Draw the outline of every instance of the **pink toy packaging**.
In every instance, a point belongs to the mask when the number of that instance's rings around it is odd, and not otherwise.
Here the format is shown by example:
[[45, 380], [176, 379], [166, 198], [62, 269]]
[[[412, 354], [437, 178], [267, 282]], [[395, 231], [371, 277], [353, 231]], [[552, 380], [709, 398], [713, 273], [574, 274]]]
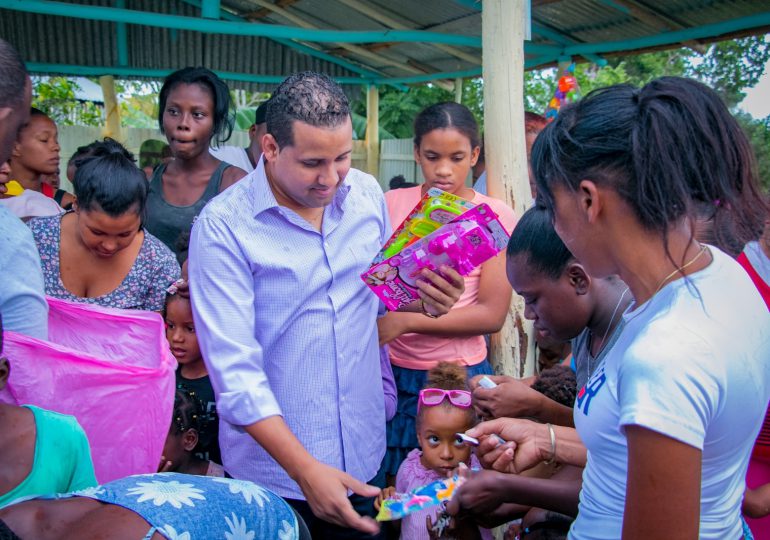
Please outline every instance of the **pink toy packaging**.
[[45, 341], [8, 331], [4, 333], [4, 353], [12, 364], [8, 385], [0, 394], [0, 401], [18, 405], [29, 404], [76, 417], [88, 436], [97, 480], [103, 483], [130, 475], [156, 472], [171, 421], [174, 397], [176, 361], [169, 351], [163, 320], [158, 314], [145, 311], [115, 309], [49, 298], [49, 340]]
[[416, 283], [423, 268], [428, 268], [438, 273], [441, 266], [445, 265], [453, 268], [461, 275], [466, 276], [475, 268], [494, 256], [506, 247], [509, 236], [496, 215], [487, 204], [481, 204], [463, 213], [450, 222], [440, 227], [433, 232], [403, 248], [400, 252], [378, 263], [376, 259], [374, 264], [362, 275], [362, 279], [383, 302], [389, 310], [394, 311], [419, 299]]
[[381, 262], [395, 255], [407, 247], [446, 224], [454, 220], [476, 205], [471, 202], [436, 188], [430, 188], [402, 223], [394, 232], [373, 261], [373, 265]]

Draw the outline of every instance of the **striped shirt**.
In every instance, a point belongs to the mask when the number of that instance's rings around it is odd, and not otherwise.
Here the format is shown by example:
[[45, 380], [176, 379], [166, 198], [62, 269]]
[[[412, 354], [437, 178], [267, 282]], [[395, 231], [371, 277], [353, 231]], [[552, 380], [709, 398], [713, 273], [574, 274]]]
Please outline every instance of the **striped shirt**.
[[304, 499], [302, 492], [286, 473], [241, 427], [275, 415], [282, 415], [292, 432], [315, 458], [366, 482], [375, 476], [385, 450], [385, 416], [376, 321], [379, 303], [360, 277], [391, 232], [382, 192], [374, 178], [352, 168], [330, 204], [326, 207], [320, 232], [290, 209], [278, 205], [265, 177], [264, 162], [260, 162], [256, 170], [211, 201], [202, 211], [193, 228], [190, 249], [189, 275], [197, 335], [216, 395], [220, 422], [220, 443], [225, 469], [234, 477], [253, 481], [287, 498]]

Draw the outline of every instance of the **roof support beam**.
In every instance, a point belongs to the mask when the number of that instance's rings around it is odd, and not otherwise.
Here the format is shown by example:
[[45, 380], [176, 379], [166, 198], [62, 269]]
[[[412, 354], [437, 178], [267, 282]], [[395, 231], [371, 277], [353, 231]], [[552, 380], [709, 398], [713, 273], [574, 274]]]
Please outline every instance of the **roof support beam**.
[[[531, 32], [561, 45], [575, 44], [579, 42], [560, 32], [545, 25], [536, 22], [533, 15], [531, 17]], [[454, 0], [458, 3], [464, 6], [478, 11], [482, 11], [482, 4], [480, 0]], [[597, 55], [589, 54], [583, 56], [588, 60], [600, 66], [607, 65], [607, 60]], [[531, 0], [531, 5], [534, 6], [561, 0]], [[535, 52], [533, 48], [532, 44], [525, 44], [525, 48], [526, 52]]]
[[[127, 27], [125, 23], [116, 23], [117, 61], [119, 66], [124, 67], [128, 65], [128, 48]], [[116, 7], [121, 8], [125, 8], [125, 0], [116, 0]]]
[[[255, 11], [243, 14], [243, 18], [250, 21], [254, 21], [268, 16], [271, 14], [271, 11], [265, 8], [261, 8]], [[279, 0], [275, 3], [280, 7], [286, 7], [297, 2], [299, 0]]]
[[562, 55], [571, 56], [590, 54], [604, 54], [657, 47], [740, 32], [746, 30], [770, 27], [770, 11], [753, 15], [700, 26], [627, 40], [589, 44], [580, 44], [565, 46]]
[[[271, 38], [275, 41], [283, 45], [297, 50], [305, 54], [336, 64], [362, 76], [370, 79], [382, 77], [383, 73], [372, 70], [363, 68], [361, 66], [349, 62], [336, 56], [331, 55], [304, 44], [287, 39]], [[241, 22], [245, 19], [230, 13], [224, 10], [220, 10], [220, 19], [236, 22]], [[200, 8], [201, 0], [183, 0], [181, 1]], [[406, 90], [405, 86], [399, 86], [399, 89]], [[284, 3], [290, 0], [283, 0]]]
[[[400, 69], [414, 74], [426, 73], [426, 71], [413, 67], [408, 64], [395, 60], [383, 55], [371, 52], [363, 47], [342, 42], [338, 42], [338, 46], [364, 58]], [[266, 0], [251, 0], [256, 4], [270, 10], [276, 14], [286, 19], [304, 29], [313, 30], [317, 30], [316, 26], [300, 16], [276, 5]]]
[[[532, 33], [553, 41], [562, 45], [567, 45], [579, 43], [579, 42], [561, 33], [542, 24], [532, 21]], [[607, 64], [607, 60], [598, 55], [588, 54], [583, 56], [588, 60], [600, 66], [603, 66]]]
[[217, 20], [205, 20], [199, 18], [90, 5], [76, 4], [46, 0], [0, 0], [0, 8], [52, 16], [60, 16], [102, 21], [122, 22], [147, 26], [232, 35], [259, 36], [273, 38], [296, 39], [315, 42], [348, 43], [400, 42], [441, 43], [480, 48], [481, 40], [477, 37], [416, 30], [350, 31], [315, 29], [304, 29], [293, 27], [245, 22], [232, 22]]
[[[27, 71], [34, 73], [48, 73], [79, 76], [93, 76], [100, 77], [104, 75], [112, 75], [118, 77], [145, 77], [159, 79], [163, 79], [174, 71], [173, 69], [147, 69], [111, 66], [90, 66], [26, 62]], [[218, 71], [214, 71], [221, 79], [253, 83], [278, 84], [285, 79], [287, 75], [260, 75]], [[368, 83], [367, 79], [356, 77], [333, 77], [340, 84], [351, 84], [358, 85]], [[392, 84], [386, 77], [377, 83]]]
[[676, 30], [685, 28], [685, 26], [669, 17], [664, 15], [650, 7], [634, 0], [601, 0], [605, 5], [621, 11], [659, 30]]
[[[373, 7], [371, 3], [365, 3], [360, 0], [337, 0], [340, 2], [365, 15], [371, 19], [391, 28], [403, 30], [409, 29], [409, 26], [398, 20]], [[441, 44], [434, 44], [435, 47], [464, 61], [481, 66], [481, 58], [467, 53], [452, 46]]]
[[[636, 0], [601, 0], [604, 4], [614, 8], [619, 9], [632, 17], [661, 31], [686, 29], [686, 26], [672, 17], [666, 15], [655, 9]], [[702, 54], [706, 51], [703, 45], [694, 41], [683, 42], [683, 44]]]
[[220, 10], [220, 0], [202, 0], [201, 12], [202, 18], [213, 19], [218, 19]]

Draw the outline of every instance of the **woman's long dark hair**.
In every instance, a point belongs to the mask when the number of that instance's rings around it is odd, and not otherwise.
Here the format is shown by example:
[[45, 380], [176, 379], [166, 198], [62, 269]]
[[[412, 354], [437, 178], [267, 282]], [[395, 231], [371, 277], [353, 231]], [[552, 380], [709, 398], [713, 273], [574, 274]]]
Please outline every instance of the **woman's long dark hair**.
[[538, 137], [532, 150], [532, 168], [538, 183], [538, 203], [553, 211], [553, 187], [559, 184], [575, 191], [583, 179], [589, 179], [600, 185], [612, 187], [632, 208], [638, 220], [646, 229], [659, 232], [667, 244], [667, 233], [671, 224], [684, 217], [694, 217], [703, 204], [714, 207], [714, 222], [730, 221], [733, 235], [745, 242], [758, 236], [768, 209], [757, 182], [755, 160], [748, 138], [716, 93], [701, 83], [687, 78], [665, 77], [653, 81], [639, 89], [629, 85], [618, 85], [593, 91], [584, 99], [563, 109], [557, 118]]

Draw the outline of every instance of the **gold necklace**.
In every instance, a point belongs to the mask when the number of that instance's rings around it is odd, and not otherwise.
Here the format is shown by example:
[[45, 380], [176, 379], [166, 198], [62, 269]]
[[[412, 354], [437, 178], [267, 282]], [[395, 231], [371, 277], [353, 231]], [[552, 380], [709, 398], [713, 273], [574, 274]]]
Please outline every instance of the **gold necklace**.
[[684, 273], [684, 270], [693, 264], [707, 251], [707, 246], [702, 244], [701, 248], [695, 256], [691, 260], [680, 267], [678, 267], [664, 278], [660, 283], [655, 291], [651, 296], [653, 297], [659, 292], [669, 279], [670, 279], [678, 273]]

